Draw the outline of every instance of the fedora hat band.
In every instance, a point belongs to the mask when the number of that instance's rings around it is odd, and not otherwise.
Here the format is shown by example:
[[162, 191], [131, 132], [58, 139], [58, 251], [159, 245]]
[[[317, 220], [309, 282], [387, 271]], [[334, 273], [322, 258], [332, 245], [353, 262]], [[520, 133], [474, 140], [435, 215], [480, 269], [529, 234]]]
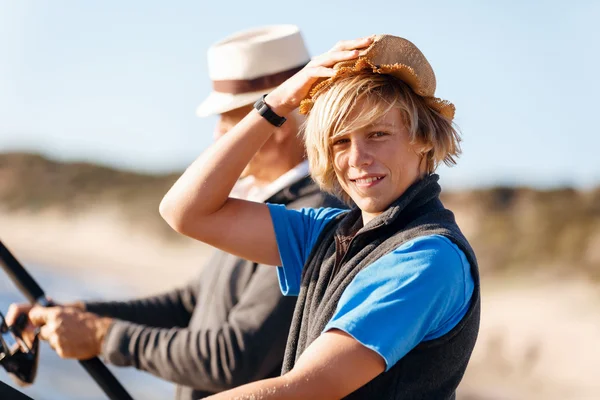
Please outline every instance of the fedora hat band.
[[303, 63], [302, 65], [283, 71], [274, 74], [266, 75], [252, 79], [218, 80], [212, 81], [213, 89], [218, 92], [222, 93], [239, 94], [253, 92], [276, 87], [301, 70], [307, 63]]

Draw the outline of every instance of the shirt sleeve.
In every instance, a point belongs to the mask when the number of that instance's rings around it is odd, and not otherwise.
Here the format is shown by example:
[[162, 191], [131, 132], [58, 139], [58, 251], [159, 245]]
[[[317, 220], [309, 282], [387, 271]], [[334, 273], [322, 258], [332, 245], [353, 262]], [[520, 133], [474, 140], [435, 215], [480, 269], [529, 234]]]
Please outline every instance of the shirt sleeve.
[[174, 383], [209, 392], [219, 392], [266, 377], [280, 365], [286, 342], [286, 334], [289, 329], [296, 299], [283, 297], [279, 292], [272, 266], [259, 264], [236, 304], [231, 308], [225, 321], [216, 325], [201, 323], [180, 328], [170, 327], [161, 328], [115, 320], [109, 329], [102, 344], [102, 357], [115, 366], [132, 366]]
[[346, 210], [334, 208], [305, 208], [297, 210], [287, 209], [282, 204], [268, 204], [273, 224], [282, 265], [277, 268], [277, 272], [281, 291], [285, 295], [298, 296], [302, 270], [318, 237], [328, 222]]
[[86, 311], [100, 315], [134, 323], [166, 328], [175, 327], [184, 327], [188, 325], [201, 287], [200, 282], [201, 274], [190, 283], [182, 287], [154, 296], [124, 301], [92, 301], [84, 303]]
[[436, 234], [415, 239], [404, 244], [359, 272], [342, 294], [334, 315], [323, 331], [338, 329], [346, 332], [366, 347], [378, 353], [386, 361], [386, 371], [411, 350], [421, 342], [438, 338], [451, 330], [463, 317], [468, 309], [474, 286], [469, 264], [463, 252], [447, 238]]

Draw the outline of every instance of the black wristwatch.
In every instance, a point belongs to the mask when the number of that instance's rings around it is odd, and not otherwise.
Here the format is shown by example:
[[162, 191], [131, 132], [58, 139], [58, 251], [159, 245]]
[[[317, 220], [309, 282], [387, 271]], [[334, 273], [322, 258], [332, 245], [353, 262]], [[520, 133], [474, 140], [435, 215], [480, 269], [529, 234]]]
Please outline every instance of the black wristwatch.
[[268, 122], [277, 127], [281, 127], [287, 119], [276, 114], [264, 100], [267, 94], [265, 94], [255, 102], [254, 107], [262, 117], [266, 119]]

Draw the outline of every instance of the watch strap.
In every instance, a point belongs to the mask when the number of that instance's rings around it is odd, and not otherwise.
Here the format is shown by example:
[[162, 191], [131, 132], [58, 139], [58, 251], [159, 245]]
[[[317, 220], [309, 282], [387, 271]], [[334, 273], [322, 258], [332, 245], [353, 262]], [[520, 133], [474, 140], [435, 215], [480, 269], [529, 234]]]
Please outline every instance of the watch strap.
[[266, 119], [270, 123], [276, 127], [281, 127], [287, 119], [276, 114], [265, 101], [266, 94], [265, 94], [255, 102], [254, 107], [262, 117]]

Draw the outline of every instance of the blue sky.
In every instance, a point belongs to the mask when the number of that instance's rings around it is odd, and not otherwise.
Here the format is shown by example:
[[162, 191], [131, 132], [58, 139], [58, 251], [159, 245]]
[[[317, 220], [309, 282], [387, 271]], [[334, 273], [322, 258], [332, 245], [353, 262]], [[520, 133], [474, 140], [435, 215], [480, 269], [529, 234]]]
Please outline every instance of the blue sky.
[[408, 38], [420, 47], [434, 67], [438, 80], [437, 96], [452, 101], [457, 107], [456, 120], [463, 134], [463, 154], [457, 167], [440, 169], [446, 187], [462, 188], [506, 184], [591, 187], [600, 184], [600, 132], [595, 120], [600, 86], [600, 1], [421, 1], [365, 2], [310, 0], [291, 2], [263, 0], [259, 2], [235, 1], [130, 1], [0, 0], [0, 151], [15, 150], [35, 151], [59, 160], [83, 160], [152, 173], [183, 169], [210, 143], [215, 119], [198, 119], [194, 110], [211, 88], [206, 69], [206, 49], [212, 43], [233, 32], [265, 24], [290, 23], [300, 25], [312, 55], [324, 52], [337, 41], [375, 33], [389, 33]]

